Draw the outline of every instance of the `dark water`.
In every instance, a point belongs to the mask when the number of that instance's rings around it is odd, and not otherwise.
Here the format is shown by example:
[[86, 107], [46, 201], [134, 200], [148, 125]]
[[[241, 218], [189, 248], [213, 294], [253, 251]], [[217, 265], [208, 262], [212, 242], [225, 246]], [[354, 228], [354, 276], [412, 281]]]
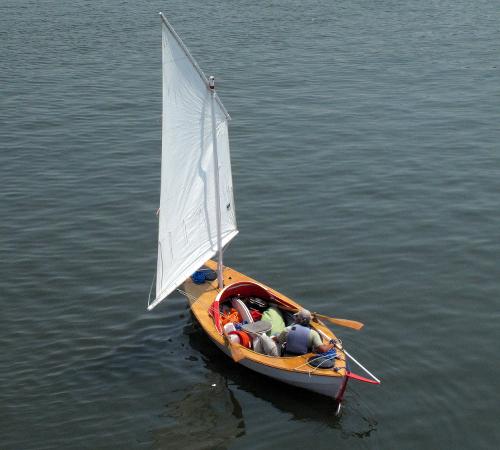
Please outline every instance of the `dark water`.
[[[498, 448], [499, 393], [500, 247], [500, 9], [498, 2], [482, 0], [362, 1], [173, 1], [27, 2], [0, 0], [0, 299], [0, 449], [102, 448], [320, 448], [377, 449]], [[145, 313], [146, 298], [155, 269], [160, 146], [160, 10], [164, 11], [206, 72], [217, 75], [221, 97], [232, 116], [231, 143], [240, 234], [226, 254], [226, 262], [322, 313], [365, 321], [363, 332], [337, 329], [350, 351], [384, 381], [380, 387], [351, 383], [342, 417], [336, 420], [329, 402], [286, 388], [234, 366], [210, 344], [194, 323], [183, 298], [175, 295], [151, 313]]]

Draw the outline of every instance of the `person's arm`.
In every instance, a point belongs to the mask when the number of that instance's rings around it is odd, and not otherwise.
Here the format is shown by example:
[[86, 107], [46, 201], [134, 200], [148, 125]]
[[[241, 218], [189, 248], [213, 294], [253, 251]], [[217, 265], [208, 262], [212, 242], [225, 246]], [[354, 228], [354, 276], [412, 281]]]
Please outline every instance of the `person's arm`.
[[313, 350], [316, 353], [325, 353], [334, 348], [334, 344], [322, 344], [318, 346]]
[[314, 330], [312, 330], [312, 351], [316, 353], [325, 353], [334, 348], [334, 344], [323, 344], [323, 343], [319, 334]]

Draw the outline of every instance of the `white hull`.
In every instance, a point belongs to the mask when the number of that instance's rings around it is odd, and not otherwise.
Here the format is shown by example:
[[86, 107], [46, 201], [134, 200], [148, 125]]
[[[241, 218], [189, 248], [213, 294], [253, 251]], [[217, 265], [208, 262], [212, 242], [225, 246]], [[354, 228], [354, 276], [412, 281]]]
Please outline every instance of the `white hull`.
[[[306, 373], [294, 372], [282, 370], [272, 367], [248, 359], [244, 359], [238, 362], [249, 369], [261, 374], [288, 384], [294, 386], [314, 392], [334, 399], [341, 402], [347, 379], [346, 377], [336, 377], [322, 376]], [[231, 357], [230, 351], [227, 347], [212, 339], [219, 349], [224, 352], [227, 356]]]

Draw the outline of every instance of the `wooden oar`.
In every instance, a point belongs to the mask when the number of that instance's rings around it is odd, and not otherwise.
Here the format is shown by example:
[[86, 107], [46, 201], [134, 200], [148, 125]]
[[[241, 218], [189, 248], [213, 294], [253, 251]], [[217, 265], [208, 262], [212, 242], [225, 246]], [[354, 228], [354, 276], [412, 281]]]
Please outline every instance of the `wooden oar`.
[[[329, 321], [330, 323], [359, 330], [365, 325], [362, 323], [357, 321], [345, 319], [335, 318], [313, 312], [312, 314], [313, 318], [320, 318]], [[291, 312], [298, 312], [298, 308], [286, 306], [282, 302], [279, 306], [282, 308]]]
[[334, 318], [317, 313], [312, 313], [313, 317], [315, 316], [322, 319], [326, 320], [333, 324], [342, 326], [359, 330], [364, 326], [364, 324], [360, 322], [352, 320], [336, 318]]

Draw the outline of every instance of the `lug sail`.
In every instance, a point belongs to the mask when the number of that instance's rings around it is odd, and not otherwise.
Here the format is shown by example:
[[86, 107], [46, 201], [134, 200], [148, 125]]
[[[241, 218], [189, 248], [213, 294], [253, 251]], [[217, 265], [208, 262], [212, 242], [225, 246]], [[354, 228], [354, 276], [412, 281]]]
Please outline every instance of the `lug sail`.
[[[235, 216], [228, 130], [229, 116], [217, 96], [212, 118], [211, 93], [207, 79], [169, 23], [162, 14], [162, 50], [163, 84], [161, 188], [160, 199], [158, 255], [156, 283], [156, 298], [147, 308], [152, 309], [203, 264], [217, 253], [217, 203], [220, 203], [221, 245], [226, 246], [238, 233]], [[214, 143], [213, 128], [216, 132], [218, 168], [214, 167]], [[220, 202], [216, 200], [215, 170], [218, 170]]]

